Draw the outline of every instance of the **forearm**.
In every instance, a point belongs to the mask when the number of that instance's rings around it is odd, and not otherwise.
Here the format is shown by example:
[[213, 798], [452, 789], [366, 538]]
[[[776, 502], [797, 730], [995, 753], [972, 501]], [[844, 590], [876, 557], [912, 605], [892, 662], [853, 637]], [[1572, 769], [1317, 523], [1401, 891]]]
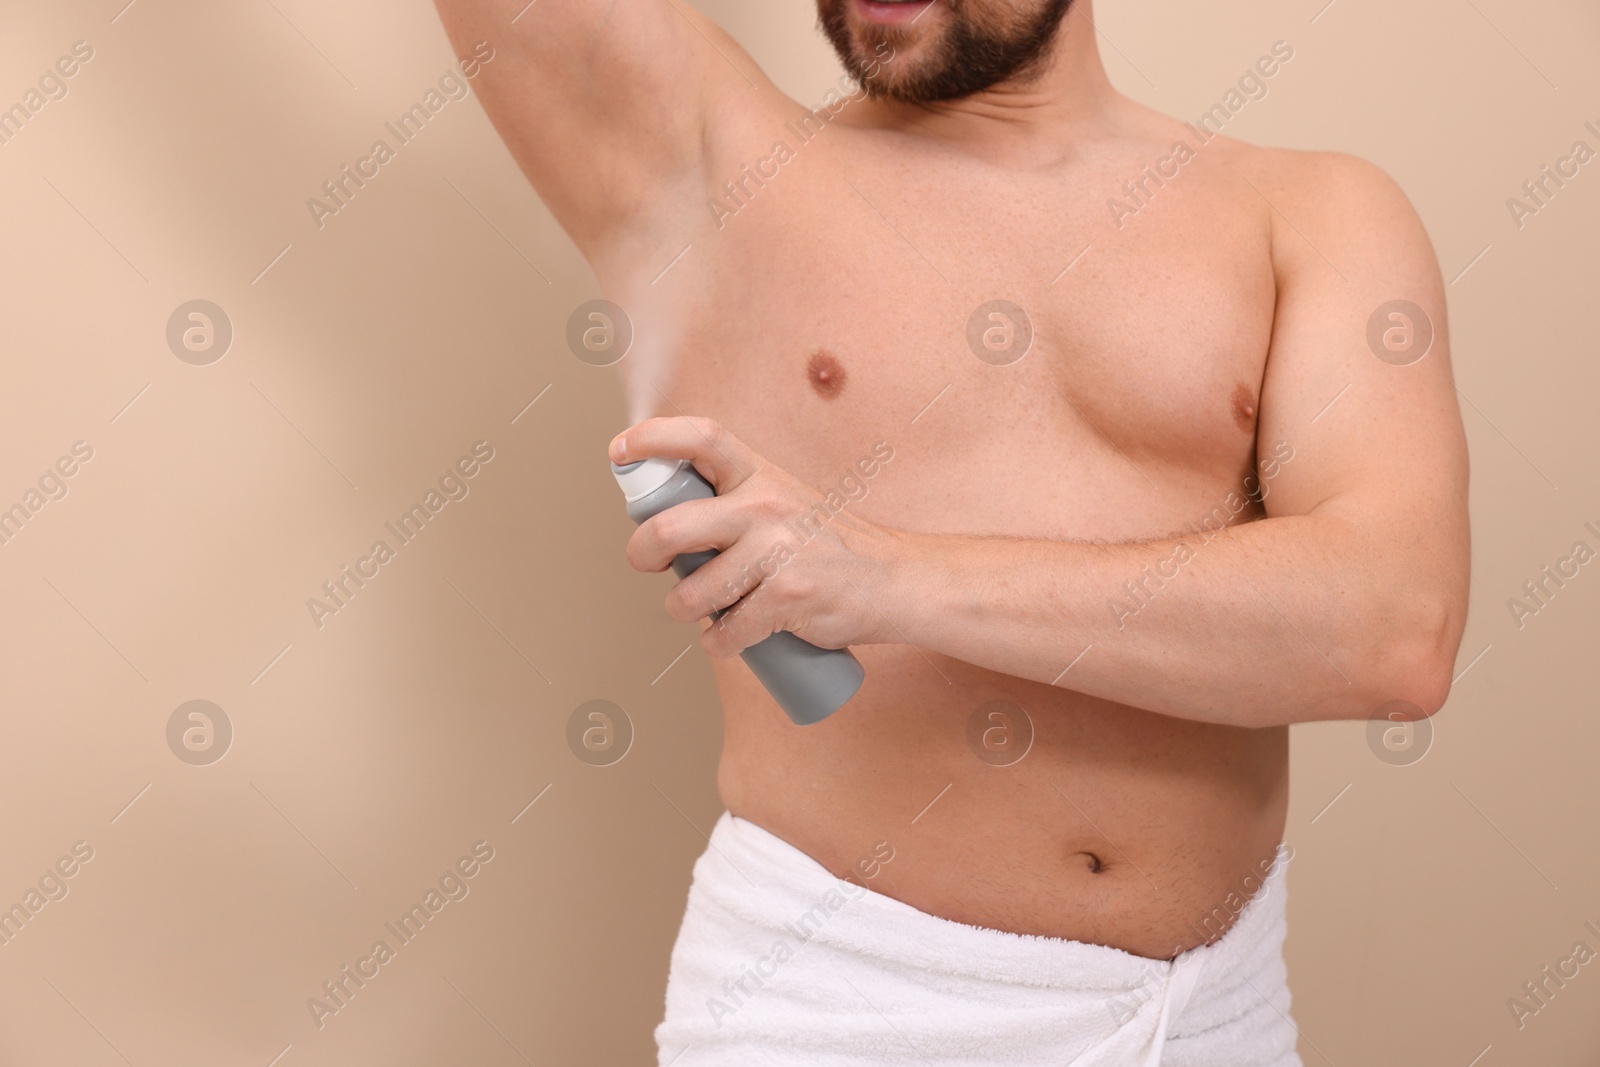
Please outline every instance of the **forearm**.
[[687, 623], [723, 611], [700, 638], [710, 655], [733, 656], [782, 629], [827, 649], [875, 642], [910, 644], [999, 672], [1174, 717], [1250, 728], [1313, 720], [1427, 716], [1444, 704], [1465, 619], [1470, 558], [1463, 455], [1453, 449], [1427, 477], [1406, 478], [1390, 468], [1349, 480], [1278, 474], [1264, 519], [1226, 527], [1220, 514], [1188, 536], [1147, 542], [1109, 544], [906, 532], [856, 516], [760, 457], [711, 419], [671, 418], [641, 422], [613, 440], [609, 453], [614, 464], [651, 456], [687, 459], [717, 487], [717, 497], [671, 507], [642, 524], [629, 542], [629, 562], [641, 571], [662, 571], [681, 553], [717, 548], [721, 555], [675, 585], [665, 601], [669, 616]]
[[1311, 720], [1365, 718], [1390, 701], [1407, 701], [1430, 714], [1443, 704], [1462, 621], [1450, 607], [1450, 574], [1402, 565], [1409, 553], [1387, 551], [1378, 539], [1338, 519], [1289, 515], [1178, 540], [1108, 545], [1039, 540], [896, 533], [881, 567], [886, 580], [871, 594], [901, 640], [994, 670], [1177, 717], [1243, 726], [1264, 726]]

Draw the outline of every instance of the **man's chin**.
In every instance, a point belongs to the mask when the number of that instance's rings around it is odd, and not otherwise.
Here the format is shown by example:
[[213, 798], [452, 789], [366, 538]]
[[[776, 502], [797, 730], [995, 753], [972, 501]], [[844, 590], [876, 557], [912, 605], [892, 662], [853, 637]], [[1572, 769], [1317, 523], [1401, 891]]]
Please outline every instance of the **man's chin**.
[[922, 83], [915, 77], [915, 72], [911, 72], [912, 77], [903, 77], [905, 72], [901, 72], [901, 76], [891, 77], [884, 75], [870, 79], [857, 79], [867, 96], [873, 100], [915, 104], [922, 104], [931, 102], [921, 88]]
[[928, 91], [941, 82], [939, 67], [948, 59], [943, 55], [945, 42], [950, 32], [948, 0], [929, 0], [903, 4], [886, 3], [881, 0], [831, 0], [821, 6], [821, 25], [853, 78], [874, 99], [923, 104], [939, 98]]
[[[1033, 12], [1019, 12], [1014, 25], [975, 22], [970, 11], [956, 0], [934, 0], [900, 5], [880, 0], [821, 0], [819, 8], [821, 26], [852, 75], [875, 97], [915, 104], [930, 104], [968, 97], [1001, 83], [1031, 79], [1045, 62], [1073, 0], [1038, 0]], [[875, 68], [886, 49], [893, 49], [893, 70], [886, 73]]]

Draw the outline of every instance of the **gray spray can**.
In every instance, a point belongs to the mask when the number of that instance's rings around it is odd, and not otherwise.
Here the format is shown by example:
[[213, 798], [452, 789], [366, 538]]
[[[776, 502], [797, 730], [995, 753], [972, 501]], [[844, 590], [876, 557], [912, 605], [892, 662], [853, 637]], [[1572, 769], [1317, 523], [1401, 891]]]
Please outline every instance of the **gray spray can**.
[[[807, 725], [823, 720], [852, 698], [864, 681], [864, 668], [849, 649], [822, 649], [789, 632], [778, 632], [745, 650], [740, 656], [794, 724]], [[613, 473], [627, 500], [627, 514], [638, 524], [679, 503], [716, 496], [713, 486], [686, 460], [651, 458], [621, 466], [612, 463]], [[716, 550], [679, 555], [671, 566], [682, 579], [718, 554]], [[721, 618], [720, 610], [711, 617]]]

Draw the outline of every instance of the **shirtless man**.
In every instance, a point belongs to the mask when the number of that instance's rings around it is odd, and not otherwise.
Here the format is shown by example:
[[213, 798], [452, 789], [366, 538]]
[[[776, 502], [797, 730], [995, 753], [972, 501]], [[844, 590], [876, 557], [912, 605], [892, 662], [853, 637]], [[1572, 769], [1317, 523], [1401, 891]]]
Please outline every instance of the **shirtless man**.
[[[704, 629], [726, 717], [718, 787], [728, 810], [699, 865], [670, 980], [661, 1063], [1052, 1062], [1153, 1064], [1187, 1046], [1185, 1063], [1296, 1064], [1281, 959], [1282, 894], [1266, 902], [1286, 818], [1289, 724], [1302, 721], [1430, 716], [1445, 702], [1465, 617], [1469, 561], [1465, 447], [1449, 364], [1443, 289], [1427, 236], [1402, 192], [1374, 167], [1348, 157], [1258, 148], [1155, 113], [1112, 90], [1098, 55], [1091, 0], [818, 0], [823, 28], [864, 90], [814, 113], [779, 92], [729, 36], [680, 0], [542, 0], [510, 24], [517, 0], [437, 0], [459, 53], [487, 38], [498, 52], [476, 82], [492, 120], [533, 184], [637, 329], [632, 371], [656, 414], [613, 440], [610, 458], [687, 457], [720, 491], [641, 525], [627, 547], [634, 568], [661, 572], [676, 554], [715, 546], [722, 556], [670, 590], [665, 609], [687, 623], [739, 601], [736, 612]], [[868, 677], [857, 697], [820, 725], [792, 726], [735, 654], [777, 629], [858, 653]], [[796, 520], [822, 501], [832, 520], [802, 541]], [[799, 884], [841, 888], [823, 909], [794, 894]], [[1264, 78], [1293, 52], [1282, 43], [1255, 68]]]

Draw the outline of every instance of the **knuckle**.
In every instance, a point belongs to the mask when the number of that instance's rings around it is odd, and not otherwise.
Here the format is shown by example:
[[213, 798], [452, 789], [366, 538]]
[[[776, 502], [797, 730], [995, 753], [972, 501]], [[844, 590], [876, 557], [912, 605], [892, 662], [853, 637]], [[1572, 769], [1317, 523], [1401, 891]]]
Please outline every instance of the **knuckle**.
[[764, 490], [754, 495], [752, 502], [752, 509], [757, 516], [770, 522], [779, 523], [791, 517], [791, 508], [787, 501], [778, 493], [768, 490]]
[[640, 570], [645, 569], [648, 555], [648, 547], [646, 543], [646, 535], [641, 531], [635, 533], [628, 541], [625, 548], [625, 555], [628, 563], [633, 569]]
[[719, 620], [718, 623], [707, 628], [702, 635], [701, 644], [709, 654], [719, 657], [725, 657], [731, 654], [735, 646], [730, 639], [732, 635], [730, 629], [724, 624], [724, 620]]
[[735, 650], [745, 647], [746, 642], [741, 639], [747, 628], [746, 621], [742, 612], [730, 611], [719, 618], [716, 624], [709, 628], [708, 632], [717, 634], [715, 639], [723, 647]]
[[678, 581], [669, 595], [672, 599], [668, 609], [678, 621], [692, 621], [701, 617], [708, 613], [704, 606], [706, 601], [703, 581], [690, 577]]
[[682, 532], [683, 518], [681, 514], [673, 514], [679, 509], [669, 509], [654, 517], [645, 527], [645, 536], [646, 546], [650, 551], [659, 553], [666, 550], [680, 539]]
[[675, 622], [685, 623], [694, 621], [697, 617], [686, 600], [676, 594], [669, 594], [665, 602], [666, 613], [671, 620]]
[[791, 573], [785, 572], [766, 584], [770, 585], [775, 596], [786, 606], [795, 606], [814, 600], [816, 591], [813, 581], [798, 577]]
[[713, 449], [720, 450], [726, 446], [731, 436], [724, 426], [714, 419], [706, 418], [700, 428], [707, 441]]

